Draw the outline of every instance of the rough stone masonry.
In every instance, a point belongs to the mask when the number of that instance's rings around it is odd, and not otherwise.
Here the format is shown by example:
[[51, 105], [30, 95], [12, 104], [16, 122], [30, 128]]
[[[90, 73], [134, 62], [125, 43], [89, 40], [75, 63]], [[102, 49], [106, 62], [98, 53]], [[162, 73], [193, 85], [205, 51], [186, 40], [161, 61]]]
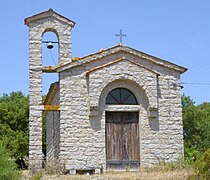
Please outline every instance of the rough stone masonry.
[[[184, 149], [183, 142], [183, 135], [180, 78], [180, 74], [184, 73], [187, 69], [180, 66], [147, 54], [121, 44], [112, 47], [80, 58], [71, 58], [71, 31], [75, 23], [50, 9], [49, 10], [38, 14], [25, 19], [25, 24], [29, 27], [30, 75], [30, 84], [29, 91], [30, 107], [29, 128], [30, 132], [29, 149], [29, 163], [31, 172], [42, 170], [42, 116], [44, 111], [47, 116], [47, 141], [46, 164], [53, 164], [53, 168], [59, 168], [74, 174], [80, 171], [87, 171], [92, 170], [98, 173], [103, 169], [105, 170], [110, 167], [116, 169], [133, 167], [137, 168], [142, 167], [151, 166], [162, 161], [173, 162], [183, 158]], [[59, 52], [59, 56], [58, 65], [47, 69], [42, 66], [42, 37], [44, 33], [49, 31], [54, 33], [58, 36]], [[52, 71], [59, 74], [59, 81], [51, 85], [46, 100], [42, 104], [42, 73]], [[133, 112], [138, 114], [138, 118], [134, 120], [127, 118], [123, 120], [123, 116], [117, 116], [111, 121], [106, 114], [120, 114], [127, 113], [128, 117]], [[114, 99], [112, 104], [108, 103], [111, 95]], [[130, 96], [134, 97], [136, 104], [129, 100]], [[108, 135], [107, 130], [111, 126], [111, 130]], [[135, 151], [139, 151], [136, 156]], [[124, 102], [120, 101], [124, 98]], [[56, 106], [60, 108], [52, 108]]]

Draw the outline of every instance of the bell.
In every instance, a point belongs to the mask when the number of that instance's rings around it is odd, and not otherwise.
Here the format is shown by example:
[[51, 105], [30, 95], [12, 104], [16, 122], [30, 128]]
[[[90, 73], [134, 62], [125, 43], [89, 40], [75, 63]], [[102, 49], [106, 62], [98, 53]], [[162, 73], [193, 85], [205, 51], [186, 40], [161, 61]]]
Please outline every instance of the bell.
[[49, 41], [47, 44], [47, 48], [50, 49], [54, 48], [53, 47], [53, 43]]

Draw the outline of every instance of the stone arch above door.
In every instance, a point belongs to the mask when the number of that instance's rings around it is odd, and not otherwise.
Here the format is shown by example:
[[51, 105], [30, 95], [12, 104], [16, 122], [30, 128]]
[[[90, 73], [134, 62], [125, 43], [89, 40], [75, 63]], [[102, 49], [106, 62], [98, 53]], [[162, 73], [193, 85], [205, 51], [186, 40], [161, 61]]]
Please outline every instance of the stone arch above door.
[[[149, 100], [144, 89], [143, 89], [134, 82], [129, 80], [122, 79], [118, 79], [118, 80], [112, 82], [107, 85], [103, 90], [100, 95], [99, 101], [97, 106], [91, 106], [90, 109], [90, 116], [97, 116], [100, 110], [100, 112], [101, 112], [105, 110], [118, 111], [125, 111], [123, 110], [130, 111], [138, 111], [143, 108], [144, 109], [147, 111], [150, 106], [149, 104]], [[119, 105], [115, 106], [111, 105], [106, 105], [106, 98], [109, 92], [117, 88], [124, 88], [132, 92], [136, 99], [138, 103], [137, 105], [125, 105], [121, 106]]]
[[144, 90], [136, 84], [136, 83], [129, 80], [119, 80], [121, 79], [114, 81], [107, 85], [103, 90], [100, 97], [100, 102], [99, 100], [100, 107], [104, 107], [107, 106], [106, 103], [106, 98], [109, 93], [113, 90], [117, 88], [124, 88], [132, 92], [135, 97], [138, 103], [138, 105], [140, 105], [146, 109], [149, 107], [149, 101]]
[[[91, 113], [91, 112], [99, 110], [99, 106], [100, 108], [105, 105], [104, 100], [104, 93], [106, 94], [113, 88], [121, 87], [119, 85], [120, 82], [123, 88], [124, 87], [130, 90], [135, 94], [137, 98], [144, 99], [146, 100], [143, 106], [146, 110], [150, 107], [157, 109], [158, 103], [158, 98], [157, 93], [158, 87], [158, 76], [157, 74], [146, 69], [133, 63], [125, 59], [109, 66], [101, 68], [96, 68], [87, 75], [87, 80], [89, 96], [90, 109], [90, 115], [97, 115], [97, 113]], [[130, 66], [132, 68], [126, 68]]]

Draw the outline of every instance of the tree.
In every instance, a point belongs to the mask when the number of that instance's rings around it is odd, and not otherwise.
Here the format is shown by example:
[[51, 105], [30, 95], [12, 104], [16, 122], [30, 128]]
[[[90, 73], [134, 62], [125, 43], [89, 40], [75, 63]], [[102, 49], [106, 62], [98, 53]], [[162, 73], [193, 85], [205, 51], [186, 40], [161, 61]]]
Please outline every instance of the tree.
[[0, 145], [0, 179], [5, 180], [12, 180], [10, 179], [14, 180], [19, 179], [21, 175], [20, 171], [17, 170], [17, 166], [13, 160], [11, 158], [6, 148], [1, 144]]
[[203, 103], [199, 105], [196, 106], [192, 99], [191, 98], [187, 96], [183, 96], [182, 98], [183, 114], [183, 121], [184, 135], [185, 153], [185, 157], [189, 159], [187, 160], [194, 161], [200, 157], [203, 152], [207, 150], [210, 146], [210, 103]]
[[210, 148], [208, 148], [204, 153], [202, 156], [195, 164], [197, 171], [197, 179], [210, 179]]
[[10, 151], [11, 155], [17, 159], [28, 154], [28, 119], [29, 114], [28, 97], [23, 95], [22, 92], [13, 92], [9, 94], [4, 94], [0, 99], [0, 140], [6, 148]]

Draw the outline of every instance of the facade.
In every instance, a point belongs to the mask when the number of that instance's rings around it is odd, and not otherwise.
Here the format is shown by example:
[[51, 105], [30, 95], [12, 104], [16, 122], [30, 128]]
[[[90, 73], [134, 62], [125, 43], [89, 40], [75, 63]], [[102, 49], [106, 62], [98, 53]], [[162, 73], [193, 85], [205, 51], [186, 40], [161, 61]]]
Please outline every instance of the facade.
[[[51, 164], [55, 167], [60, 167], [74, 175], [78, 171], [87, 171], [92, 170], [98, 173], [103, 169], [112, 168], [116, 169], [127, 168], [134, 168], [151, 166], [162, 161], [173, 162], [183, 157], [184, 152], [183, 137], [180, 75], [188, 69], [120, 44], [105, 50], [79, 58], [71, 58], [71, 29], [74, 25], [74, 22], [58, 14], [51, 9], [47, 11], [25, 19], [25, 23], [29, 28], [30, 64], [30, 89], [29, 93], [30, 99], [30, 121], [29, 162], [31, 171], [36, 171], [42, 169], [42, 115], [44, 110], [47, 115], [47, 152], [46, 157], [47, 163]], [[43, 33], [49, 31], [55, 32], [59, 40], [59, 65], [55, 67], [43, 67], [41, 62], [41, 46]], [[53, 83], [50, 88], [44, 104], [42, 104], [41, 95], [42, 73], [53, 72], [59, 74], [59, 82]]]

